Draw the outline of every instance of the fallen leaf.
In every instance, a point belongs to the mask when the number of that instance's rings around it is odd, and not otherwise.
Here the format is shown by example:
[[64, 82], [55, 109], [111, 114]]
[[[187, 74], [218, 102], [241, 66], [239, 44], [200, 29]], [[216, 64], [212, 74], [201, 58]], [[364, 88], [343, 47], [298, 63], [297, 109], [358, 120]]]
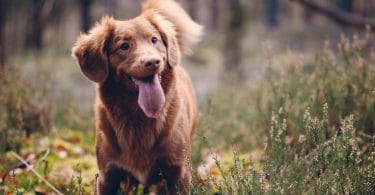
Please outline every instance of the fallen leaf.
[[56, 152], [58, 157], [62, 159], [66, 158], [68, 156], [68, 152], [67, 148], [62, 145], [57, 145], [56, 148]]
[[68, 137], [63, 137], [63, 141], [64, 140], [71, 143], [76, 144], [81, 142], [81, 136], [76, 134], [75, 134], [73, 135], [72, 135]]

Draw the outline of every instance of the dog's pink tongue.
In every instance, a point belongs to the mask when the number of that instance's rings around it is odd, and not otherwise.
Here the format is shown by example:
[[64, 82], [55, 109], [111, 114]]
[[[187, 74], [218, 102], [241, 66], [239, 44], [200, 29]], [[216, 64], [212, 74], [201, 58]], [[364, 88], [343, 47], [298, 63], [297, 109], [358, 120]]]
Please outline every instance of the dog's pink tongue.
[[158, 118], [160, 115], [165, 102], [165, 98], [158, 76], [155, 75], [151, 77], [146, 79], [139, 80], [135, 81], [139, 88], [139, 90], [138, 103], [141, 108], [147, 117], [152, 118]]

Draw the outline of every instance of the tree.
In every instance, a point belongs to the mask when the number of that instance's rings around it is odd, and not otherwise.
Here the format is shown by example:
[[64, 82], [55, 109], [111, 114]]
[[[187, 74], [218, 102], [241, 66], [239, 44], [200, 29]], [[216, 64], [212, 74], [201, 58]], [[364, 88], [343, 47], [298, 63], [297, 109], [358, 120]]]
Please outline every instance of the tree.
[[[339, 5], [340, 9], [345, 12], [350, 13], [351, 13], [353, 8], [353, 4], [352, 0], [340, 0]], [[341, 26], [345, 26], [346, 25], [345, 22], [341, 21], [339, 21], [339, 22]]]
[[[367, 25], [370, 25], [371, 27], [375, 27], [375, 19], [373, 18], [369, 18], [363, 17], [359, 15], [348, 12], [349, 11], [344, 11], [328, 5], [319, 1], [303, 0], [292, 0], [299, 3], [309, 9], [316, 12], [320, 13], [337, 22], [341, 24], [351, 25], [352, 26], [356, 27], [363, 28]], [[350, 7], [346, 7], [352, 9], [350, 4]], [[344, 0], [342, 1], [346, 1], [348, 0]]]
[[348, 12], [352, 12], [353, 8], [353, 1], [351, 0], [340, 0], [340, 7], [343, 11]]
[[5, 45], [4, 32], [5, 26], [6, 8], [6, 0], [0, 0], [0, 68], [2, 68], [4, 66], [6, 58]]
[[45, 23], [45, 17], [43, 17], [43, 8], [46, 2], [46, 0], [32, 0], [31, 4], [28, 5], [30, 10], [29, 12], [30, 14], [31, 23], [27, 29], [30, 29], [27, 33], [26, 40], [26, 47], [30, 48], [41, 49], [42, 47], [42, 39], [44, 31]]
[[83, 32], [87, 33], [91, 25], [91, 21], [90, 12], [93, 1], [91, 0], [79, 0], [80, 6], [81, 20], [82, 28]]
[[197, 19], [197, 10], [196, 12], [197, 4], [197, 0], [187, 0], [188, 6], [188, 12], [192, 19], [196, 21]]
[[211, 10], [210, 21], [210, 27], [213, 29], [217, 29], [220, 16], [220, 4], [221, 0], [210, 0], [209, 3], [211, 9], [210, 12]]
[[278, 0], [267, 0], [265, 1], [266, 5], [266, 14], [267, 24], [272, 27], [277, 26], [278, 22], [278, 20], [277, 15], [278, 17], [279, 4]]
[[116, 0], [103, 0], [102, 2], [106, 10], [106, 14], [108, 14], [112, 16], [116, 16], [116, 13], [118, 5], [118, 1]]
[[241, 65], [242, 60], [241, 59], [241, 42], [243, 35], [244, 19], [244, 15], [242, 6], [239, 0], [228, 0], [229, 12], [229, 22], [227, 28], [226, 38], [225, 43], [223, 49], [224, 56], [224, 60], [225, 74], [231, 78], [228, 79], [234, 79], [241, 82], [244, 78], [244, 76]]

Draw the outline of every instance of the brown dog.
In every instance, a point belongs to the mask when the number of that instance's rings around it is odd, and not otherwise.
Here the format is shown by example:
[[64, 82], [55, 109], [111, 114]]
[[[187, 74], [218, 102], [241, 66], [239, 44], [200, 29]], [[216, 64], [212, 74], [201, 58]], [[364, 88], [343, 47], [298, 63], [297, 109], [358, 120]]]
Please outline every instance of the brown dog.
[[96, 154], [100, 173], [98, 184], [98, 190], [100, 194], [114, 194], [118, 188], [121, 181], [128, 182], [129, 190], [140, 183], [147, 187], [151, 185], [165, 183], [164, 188], [174, 195], [179, 189], [186, 193], [190, 183], [190, 175], [189, 168], [186, 163], [190, 156], [191, 142], [197, 115], [195, 97], [189, 76], [180, 65], [180, 54], [187, 52], [190, 46], [198, 40], [201, 34], [202, 27], [194, 22], [178, 4], [171, 0], [149, 0], [144, 3], [141, 15], [131, 20], [121, 21], [106, 17], [87, 34], [80, 35], [72, 50], [73, 55], [78, 60], [81, 70], [86, 77], [97, 83], [97, 92], [95, 105], [97, 128]]

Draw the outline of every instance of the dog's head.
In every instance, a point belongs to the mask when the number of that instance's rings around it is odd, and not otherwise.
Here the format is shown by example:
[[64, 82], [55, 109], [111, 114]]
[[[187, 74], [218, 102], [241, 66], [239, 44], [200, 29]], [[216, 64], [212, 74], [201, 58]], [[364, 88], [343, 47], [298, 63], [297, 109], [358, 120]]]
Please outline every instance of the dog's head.
[[185, 53], [192, 44], [197, 41], [200, 36], [202, 27], [191, 20], [191, 19], [179, 5], [173, 1], [169, 0], [149, 0], [143, 4], [142, 14], [134, 19], [123, 21], [116, 20], [110, 17], [105, 17], [87, 34], [80, 35], [72, 50], [73, 56], [78, 60], [81, 70], [86, 77], [99, 84], [103, 84], [110, 77], [123, 85], [126, 90], [133, 91], [138, 91], [138, 104], [147, 117], [156, 118], [161, 114], [165, 101], [165, 96], [161, 82], [165, 71], [179, 65], [180, 61], [180, 54]]

